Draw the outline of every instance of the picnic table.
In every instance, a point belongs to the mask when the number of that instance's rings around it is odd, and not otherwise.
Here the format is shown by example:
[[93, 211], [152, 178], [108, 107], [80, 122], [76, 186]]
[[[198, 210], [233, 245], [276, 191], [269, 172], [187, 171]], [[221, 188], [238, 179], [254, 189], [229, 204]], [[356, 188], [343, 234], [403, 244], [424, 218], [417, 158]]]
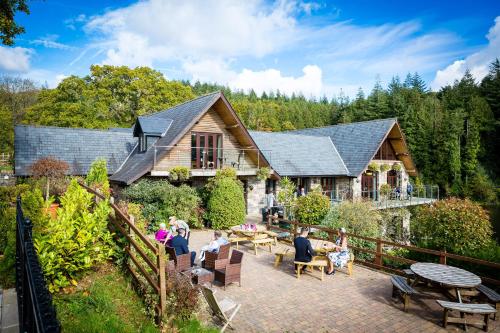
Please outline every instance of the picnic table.
[[459, 303], [463, 303], [460, 292], [461, 289], [470, 289], [475, 288], [481, 284], [481, 278], [474, 274], [463, 269], [451, 266], [433, 263], [416, 263], [411, 265], [410, 269], [417, 277], [412, 285], [414, 285], [418, 282], [419, 278], [425, 280], [437, 283], [447, 288], [454, 289], [456, 293], [456, 297]]
[[265, 225], [256, 224], [254, 230], [250, 229], [243, 229], [240, 225], [234, 226], [230, 229], [231, 233], [235, 235], [234, 237], [228, 237], [229, 241], [237, 244], [238, 249], [239, 242], [250, 241], [254, 246], [254, 251], [257, 256], [257, 246], [269, 246], [269, 251], [272, 252], [272, 244], [276, 242], [276, 236], [271, 234], [272, 232], [268, 231]]

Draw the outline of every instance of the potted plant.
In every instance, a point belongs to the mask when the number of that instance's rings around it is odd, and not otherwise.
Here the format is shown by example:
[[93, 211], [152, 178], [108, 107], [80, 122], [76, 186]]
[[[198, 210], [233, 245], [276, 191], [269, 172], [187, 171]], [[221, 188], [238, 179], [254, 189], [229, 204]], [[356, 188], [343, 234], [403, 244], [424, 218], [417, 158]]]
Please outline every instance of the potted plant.
[[259, 169], [258, 168], [257, 174], [257, 178], [262, 181], [267, 179], [268, 178], [269, 178], [270, 173], [270, 169], [267, 167], [263, 167]]
[[401, 171], [402, 167], [400, 163], [396, 162], [392, 165], [392, 170], [400, 172], [398, 171]]
[[366, 173], [369, 174], [371, 174], [371, 172], [378, 172], [379, 170], [379, 166], [378, 164], [374, 162], [370, 162], [367, 168], [367, 171], [370, 171]]
[[386, 164], [382, 164], [380, 167], [380, 171], [382, 172], [386, 172], [386, 171], [390, 170], [391, 166], [390, 168], [390, 165]]
[[382, 184], [380, 187], [380, 194], [383, 198], [387, 199], [387, 196], [391, 193], [392, 189], [390, 185], [388, 184]]

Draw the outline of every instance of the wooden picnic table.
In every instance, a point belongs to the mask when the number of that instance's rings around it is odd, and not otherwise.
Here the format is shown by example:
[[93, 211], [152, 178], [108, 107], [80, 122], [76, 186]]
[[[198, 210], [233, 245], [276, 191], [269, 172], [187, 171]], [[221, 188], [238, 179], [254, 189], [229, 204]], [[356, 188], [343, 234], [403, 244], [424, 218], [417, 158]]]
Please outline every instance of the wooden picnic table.
[[416, 263], [411, 265], [410, 269], [417, 277], [412, 285], [416, 285], [418, 278], [441, 284], [443, 287], [454, 289], [459, 303], [462, 303], [460, 292], [460, 289], [468, 289], [475, 288], [481, 284], [481, 278], [473, 273], [457, 267], [433, 263]]
[[257, 246], [269, 246], [269, 251], [272, 252], [272, 244], [276, 242], [275, 236], [271, 237], [270, 233], [265, 225], [261, 225], [257, 224], [255, 230], [242, 229], [240, 225], [234, 226], [229, 230], [237, 236], [228, 238], [232, 242], [236, 242], [238, 248], [239, 242], [245, 241], [249, 241], [253, 243], [254, 247], [255, 254], [257, 255]]

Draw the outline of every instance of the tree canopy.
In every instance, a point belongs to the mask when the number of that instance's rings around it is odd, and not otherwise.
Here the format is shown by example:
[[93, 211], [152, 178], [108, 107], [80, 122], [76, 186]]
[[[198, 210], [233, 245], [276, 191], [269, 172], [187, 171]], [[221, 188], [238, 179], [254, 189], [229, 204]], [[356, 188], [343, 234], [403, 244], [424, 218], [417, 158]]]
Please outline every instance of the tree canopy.
[[14, 37], [25, 32], [24, 27], [20, 26], [16, 23], [14, 19], [16, 12], [23, 12], [28, 14], [30, 13], [26, 0], [2, 0], [0, 3], [0, 39], [2, 44], [10, 46], [14, 44]]

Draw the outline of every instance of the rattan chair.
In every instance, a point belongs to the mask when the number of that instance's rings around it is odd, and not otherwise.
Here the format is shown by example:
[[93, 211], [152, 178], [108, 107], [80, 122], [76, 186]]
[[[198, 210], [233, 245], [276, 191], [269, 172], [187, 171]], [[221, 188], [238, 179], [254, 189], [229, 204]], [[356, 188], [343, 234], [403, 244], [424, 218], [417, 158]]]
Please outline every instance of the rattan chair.
[[172, 260], [174, 264], [173, 266], [177, 272], [181, 272], [186, 271], [191, 269], [191, 255], [190, 253], [179, 255], [177, 255], [174, 248], [167, 246], [165, 248], [167, 253], [169, 257], [169, 263], [166, 264], [167, 270], [171, 270], [172, 266]]
[[243, 252], [237, 250], [233, 250], [228, 264], [223, 268], [215, 270], [215, 276], [214, 280], [219, 282], [223, 284], [224, 288], [228, 285], [233, 282], [238, 282], [241, 288], [241, 266], [242, 262]]
[[230, 243], [220, 246], [218, 253], [212, 252], [208, 252], [210, 251], [205, 252], [204, 269], [210, 270], [223, 269], [227, 265], [229, 256], [230, 248]]

